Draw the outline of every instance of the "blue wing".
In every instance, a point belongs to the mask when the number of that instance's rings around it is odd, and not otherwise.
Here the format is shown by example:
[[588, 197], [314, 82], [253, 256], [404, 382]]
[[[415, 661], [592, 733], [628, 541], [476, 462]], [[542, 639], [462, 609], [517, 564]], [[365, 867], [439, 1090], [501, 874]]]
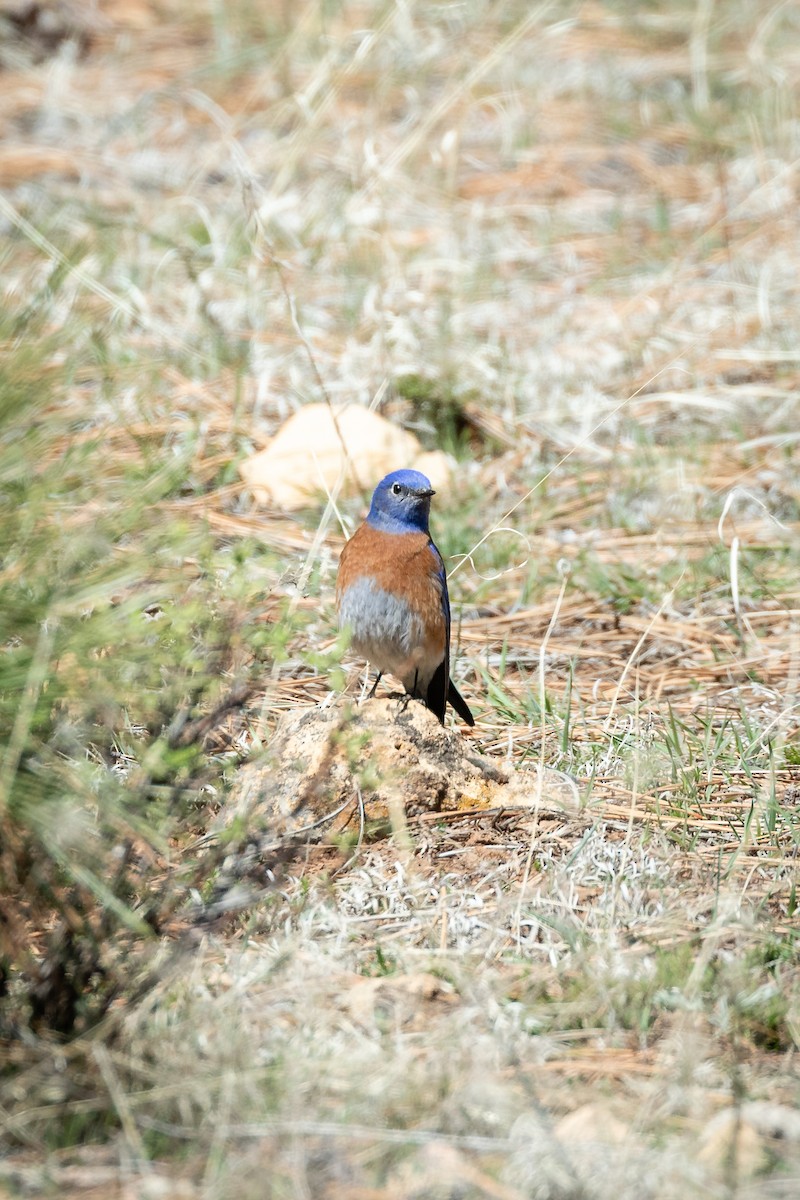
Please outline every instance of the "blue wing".
[[448, 697], [449, 677], [449, 650], [451, 618], [445, 568], [441, 555], [433, 542], [429, 541], [428, 545], [435, 561], [435, 574], [440, 584], [441, 607], [445, 626], [445, 638], [444, 655], [429, 681], [424, 699], [427, 706], [444, 725]]
[[429, 544], [437, 565], [436, 575], [441, 584], [441, 601], [445, 624], [445, 655], [428, 688], [427, 706], [437, 715], [443, 725], [447, 701], [453, 706], [464, 721], [470, 726], [474, 726], [474, 719], [468, 706], [449, 676], [449, 656], [450, 648], [451, 616], [445, 568], [442, 557], [434, 543], [430, 540]]
[[441, 585], [441, 599], [446, 631], [445, 642], [445, 656], [449, 661], [449, 653], [451, 622], [451, 616], [445, 568], [441, 554], [434, 543], [430, 540], [429, 545], [437, 564], [436, 575]]

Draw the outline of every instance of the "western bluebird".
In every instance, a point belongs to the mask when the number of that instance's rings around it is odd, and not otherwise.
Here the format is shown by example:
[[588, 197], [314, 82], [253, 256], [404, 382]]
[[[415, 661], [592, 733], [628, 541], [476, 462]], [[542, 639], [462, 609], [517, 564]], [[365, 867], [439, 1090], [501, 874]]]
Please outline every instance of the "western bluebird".
[[384, 672], [400, 678], [407, 693], [422, 700], [443, 725], [448, 701], [469, 726], [475, 725], [470, 709], [449, 677], [450, 606], [443, 560], [429, 533], [430, 502], [434, 492], [428, 479], [419, 472], [407, 469], [391, 472], [376, 487], [366, 520], [344, 547], [338, 568], [336, 600], [340, 628], [350, 629], [353, 648], [379, 671], [371, 696]]

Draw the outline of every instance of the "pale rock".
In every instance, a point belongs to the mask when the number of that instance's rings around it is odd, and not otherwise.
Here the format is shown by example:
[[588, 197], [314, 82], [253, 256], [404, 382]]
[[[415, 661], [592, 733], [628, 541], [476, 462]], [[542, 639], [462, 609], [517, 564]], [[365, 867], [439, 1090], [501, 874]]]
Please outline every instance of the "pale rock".
[[624, 1142], [628, 1134], [628, 1127], [614, 1116], [603, 1104], [587, 1103], [564, 1116], [555, 1127], [555, 1134], [565, 1147], [588, 1143], [601, 1143], [609, 1145], [618, 1145]]
[[701, 1163], [715, 1171], [729, 1173], [736, 1179], [748, 1179], [760, 1173], [769, 1165], [770, 1154], [764, 1137], [744, 1113], [732, 1108], [726, 1108], [709, 1121], [701, 1136], [697, 1158]]
[[461, 1150], [443, 1141], [431, 1141], [403, 1160], [389, 1178], [386, 1196], [396, 1200], [454, 1200], [458, 1197], [479, 1196], [488, 1200], [526, 1200], [522, 1193], [496, 1179]]
[[416, 468], [429, 476], [435, 488], [446, 485], [451, 472], [449, 459], [441, 452], [425, 452], [415, 436], [361, 405], [330, 406], [322, 402], [303, 406], [287, 420], [266, 448], [251, 456], [240, 465], [241, 474], [257, 501], [287, 509], [300, 508], [343, 490], [369, 492], [384, 475], [398, 468]]
[[347, 1005], [353, 1017], [366, 1026], [376, 1023], [409, 1031], [424, 1030], [435, 1016], [447, 1012], [458, 1003], [458, 998], [451, 984], [427, 971], [387, 976], [359, 978], [352, 986], [347, 997]]
[[443, 490], [448, 484], [452, 475], [452, 464], [450, 458], [441, 451], [428, 451], [422, 453], [412, 461], [411, 466], [428, 477], [435, 490]]
[[124, 1200], [195, 1200], [198, 1194], [193, 1184], [187, 1180], [179, 1180], [154, 1173], [150, 1173], [129, 1184], [125, 1188], [123, 1195]]

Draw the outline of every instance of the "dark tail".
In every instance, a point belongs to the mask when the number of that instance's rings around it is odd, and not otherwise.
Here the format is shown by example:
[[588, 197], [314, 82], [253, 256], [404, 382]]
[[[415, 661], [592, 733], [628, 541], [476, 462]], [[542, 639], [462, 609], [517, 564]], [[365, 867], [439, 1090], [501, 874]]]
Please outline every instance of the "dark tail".
[[452, 680], [448, 680], [448, 685], [447, 698], [449, 702], [463, 720], [468, 726], [473, 727], [475, 723], [474, 718], [467, 704], [459, 692]]
[[423, 698], [428, 709], [435, 714], [442, 725], [444, 725], [447, 697], [447, 660], [443, 659], [430, 681], [427, 689], [427, 693]]
[[434, 713], [443, 726], [445, 722], [446, 705], [448, 701], [467, 725], [471, 727], [475, 724], [471, 711], [454, 684], [447, 676], [447, 662], [445, 658], [440, 664], [428, 685], [427, 694], [423, 697], [429, 710]]

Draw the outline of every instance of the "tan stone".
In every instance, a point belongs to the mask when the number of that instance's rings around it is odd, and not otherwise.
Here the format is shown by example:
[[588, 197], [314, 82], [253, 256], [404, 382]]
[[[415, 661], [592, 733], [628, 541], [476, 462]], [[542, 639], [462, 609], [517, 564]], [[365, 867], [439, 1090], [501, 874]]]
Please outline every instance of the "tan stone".
[[369, 492], [383, 476], [394, 469], [413, 467], [428, 475], [435, 487], [443, 487], [450, 474], [449, 459], [441, 452], [425, 453], [415, 436], [361, 405], [330, 406], [316, 403], [305, 405], [288, 419], [265, 449], [251, 456], [241, 464], [240, 471], [257, 501], [289, 509], [300, 508], [341, 489]]
[[347, 1004], [352, 1016], [367, 1026], [372, 1026], [376, 1019], [384, 1023], [410, 1031], [426, 1028], [433, 1017], [449, 1010], [458, 1003], [458, 998], [452, 986], [446, 981], [428, 972], [413, 972], [380, 977], [359, 978], [354, 982], [347, 998]]
[[751, 1178], [766, 1168], [769, 1162], [769, 1151], [765, 1139], [755, 1126], [744, 1115], [733, 1108], [727, 1108], [711, 1119], [703, 1131], [697, 1157], [699, 1161], [716, 1171], [730, 1173], [733, 1178], [740, 1179]]
[[491, 1200], [524, 1200], [523, 1194], [492, 1177], [460, 1150], [444, 1142], [431, 1141], [402, 1161], [390, 1178], [386, 1195], [394, 1200], [451, 1200], [457, 1196], [479, 1196]]
[[588, 1143], [599, 1143], [617, 1145], [625, 1141], [629, 1131], [627, 1125], [617, 1119], [603, 1104], [587, 1103], [564, 1116], [555, 1127], [555, 1134], [565, 1147]]

